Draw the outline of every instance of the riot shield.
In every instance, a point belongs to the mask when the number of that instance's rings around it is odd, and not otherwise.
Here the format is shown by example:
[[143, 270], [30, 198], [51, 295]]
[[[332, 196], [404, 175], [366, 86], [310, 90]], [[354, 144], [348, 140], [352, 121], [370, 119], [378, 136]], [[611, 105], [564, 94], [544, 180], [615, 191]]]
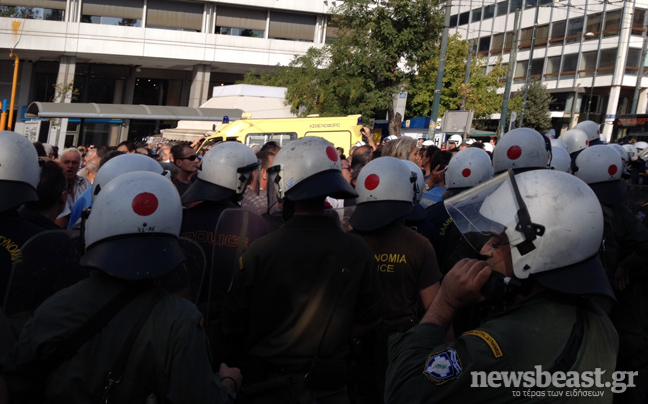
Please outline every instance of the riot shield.
[[214, 233], [214, 243], [212, 253], [212, 261], [209, 266], [202, 291], [201, 302], [207, 302], [205, 315], [208, 320], [211, 315], [219, 316], [219, 311], [236, 272], [239, 267], [239, 259], [250, 243], [269, 232], [271, 227], [262, 217], [245, 209], [237, 208], [230, 208], [223, 211], [219, 217]]
[[204, 280], [207, 266], [206, 257], [202, 248], [196, 241], [180, 236], [179, 241], [186, 260], [184, 263], [184, 267], [187, 271], [189, 290], [190, 294], [189, 298], [194, 304], [198, 304], [198, 301]]

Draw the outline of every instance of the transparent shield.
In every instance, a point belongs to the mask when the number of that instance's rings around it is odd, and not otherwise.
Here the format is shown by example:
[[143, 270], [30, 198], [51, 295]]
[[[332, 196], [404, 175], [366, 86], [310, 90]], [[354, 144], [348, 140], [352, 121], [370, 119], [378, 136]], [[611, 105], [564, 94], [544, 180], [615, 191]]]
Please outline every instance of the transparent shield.
[[505, 181], [509, 179], [509, 172], [505, 172], [482, 184], [461, 193], [444, 201], [445, 208], [453, 220], [455, 225], [475, 251], [480, 252], [483, 247], [493, 235], [500, 235], [504, 233], [506, 229], [505, 225], [486, 218], [480, 212], [486, 198], [494, 193]]
[[281, 202], [279, 194], [280, 190], [280, 181], [282, 173], [279, 165], [267, 169], [268, 180], [267, 183], [268, 212], [271, 215], [281, 214], [282, 209]]

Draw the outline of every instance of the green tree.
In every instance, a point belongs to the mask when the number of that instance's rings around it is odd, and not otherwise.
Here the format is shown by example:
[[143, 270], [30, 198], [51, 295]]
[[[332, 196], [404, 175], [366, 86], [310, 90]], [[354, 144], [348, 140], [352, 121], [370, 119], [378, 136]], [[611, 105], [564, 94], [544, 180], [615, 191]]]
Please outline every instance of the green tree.
[[34, 8], [30, 7], [8, 6], [0, 6], [0, 17], [7, 17], [29, 19], [36, 19], [36, 14]]
[[[469, 42], [461, 39], [457, 34], [449, 38], [442, 86], [439, 116], [443, 116], [445, 111], [459, 109], [465, 96], [465, 110], [474, 110], [476, 119], [485, 118], [501, 110], [502, 96], [497, 94], [496, 89], [505, 86], [500, 80], [506, 73], [505, 67], [499, 63], [486, 74], [487, 59], [475, 54], [471, 59], [470, 75], [468, 85], [464, 84], [466, 66], [469, 49]], [[407, 116], [426, 116], [430, 115], [434, 94], [440, 52], [436, 52], [433, 58], [421, 64], [418, 76], [414, 80], [409, 90]]]
[[286, 98], [293, 111], [302, 115], [317, 113], [323, 116], [360, 113], [368, 117], [378, 116], [385, 111], [391, 123], [395, 118], [393, 107], [393, 95], [405, 91], [419, 69], [421, 64], [431, 59], [438, 47], [439, 35], [442, 24], [442, 14], [437, 0], [346, 0], [335, 12], [332, 19], [338, 30], [338, 38], [320, 48], [311, 48], [305, 55], [295, 58], [287, 68], [279, 68], [254, 79], [249, 74], [243, 82], [256, 84], [260, 81], [288, 87]]
[[[542, 83], [538, 80], [532, 80], [528, 88], [524, 117], [523, 127], [531, 128], [545, 134], [552, 126], [550, 104], [555, 101]], [[506, 129], [509, 127], [511, 111], [516, 111], [518, 118], [518, 122], [515, 127], [519, 127], [519, 118], [521, 114], [523, 101], [524, 89], [523, 87], [510, 98]]]

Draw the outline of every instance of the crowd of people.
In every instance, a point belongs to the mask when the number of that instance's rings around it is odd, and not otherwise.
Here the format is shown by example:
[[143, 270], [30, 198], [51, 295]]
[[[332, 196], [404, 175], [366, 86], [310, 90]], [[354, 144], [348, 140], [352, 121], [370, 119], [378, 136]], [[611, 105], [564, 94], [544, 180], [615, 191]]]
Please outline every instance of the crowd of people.
[[[362, 128], [366, 141], [346, 151], [319, 137], [303, 137], [283, 146], [273, 142], [251, 147], [237, 142], [136, 144], [127, 140], [114, 147], [88, 145], [61, 150], [8, 131], [0, 135], [0, 403], [87, 402], [144, 403], [297, 403], [568, 402], [645, 403], [648, 398], [648, 328], [645, 262], [648, 255], [648, 230], [642, 218], [627, 207], [627, 183], [638, 183], [647, 173], [636, 141], [622, 146], [603, 144], [595, 122], [586, 121], [553, 140], [528, 127], [511, 130], [496, 142], [466, 141], [459, 135], [438, 147], [425, 140], [402, 136], [374, 142], [368, 128]], [[506, 372], [525, 374], [524, 384], [499, 383]], [[552, 376], [571, 373], [571, 385]], [[596, 382], [587, 383], [587, 373], [597, 374]]]

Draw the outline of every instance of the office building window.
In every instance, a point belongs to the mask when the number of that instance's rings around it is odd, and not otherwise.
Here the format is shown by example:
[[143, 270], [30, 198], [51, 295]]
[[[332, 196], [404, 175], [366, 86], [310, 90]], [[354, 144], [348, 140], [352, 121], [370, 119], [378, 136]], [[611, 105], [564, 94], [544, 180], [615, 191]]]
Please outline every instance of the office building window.
[[451, 15], [450, 20], [449, 28], [450, 27], [456, 27], [457, 25], [458, 19], [458, 15]]
[[514, 74], [514, 83], [524, 83], [525, 81], [528, 68], [528, 60], [523, 60], [525, 61], [517, 61], [516, 66]]
[[84, 0], [82, 10], [82, 22], [109, 25], [117, 25], [124, 26], [141, 27], [143, 8], [143, 0], [113, 0], [109, 2], [105, 0]]
[[535, 41], [535, 45], [537, 46], [546, 44], [548, 40], [549, 29], [549, 25], [547, 24], [548, 25], [539, 26], [536, 28]]
[[522, 10], [523, 6], [523, 4], [522, 0], [511, 0], [510, 3], [509, 9], [512, 14], [516, 9]]
[[583, 34], [584, 18], [580, 17], [581, 18], [573, 18], [568, 21], [566, 43], [574, 43], [579, 42]]
[[204, 7], [202, 3], [195, 3], [166, 0], [148, 0], [147, 5], [147, 15], [146, 26], [150, 28], [156, 28], [171, 29], [201, 32]]
[[486, 37], [479, 38], [478, 47], [477, 51], [479, 52], [477, 53], [487, 53], [490, 47], [491, 40], [490, 36]]
[[310, 15], [272, 11], [270, 15], [269, 38], [296, 41], [313, 42], [315, 33], [316, 21], [316, 15]]
[[533, 59], [531, 64], [530, 73], [530, 78], [539, 78], [542, 74], [544, 66], [544, 58], [539, 58], [537, 59]]
[[560, 62], [561, 56], [556, 56], [547, 58], [547, 62], [544, 77], [545, 80], [557, 80], [560, 68]]
[[597, 13], [599, 14], [587, 15], [587, 21], [585, 31], [586, 34], [590, 33], [595, 34], [592, 36], [585, 35], [585, 40], [598, 39], [601, 31], [602, 15], [601, 13]]
[[597, 75], [612, 75], [614, 72], [617, 56], [617, 48], [612, 48], [610, 49], [604, 49], [600, 51], [599, 64]]
[[616, 10], [611, 12], [607, 12], [604, 19], [604, 37], [614, 36], [618, 36], [621, 28], [621, 18], [622, 14], [621, 10]]
[[496, 15], [499, 16], [506, 15], [508, 12], [508, 1], [503, 1], [496, 4]]
[[338, 28], [337, 23], [333, 22], [331, 17], [329, 15], [327, 22], [325, 37], [325, 43], [329, 43], [335, 40], [337, 40], [339, 27]]
[[504, 34], [505, 33], [500, 33], [502, 34], [497, 34], [493, 35], [491, 43], [491, 54], [501, 54], [503, 46]]
[[468, 10], [467, 12], [461, 13], [459, 16], [459, 25], [465, 25], [469, 23], [470, 13]]
[[526, 48], [530, 47], [532, 40], [533, 31], [533, 27], [529, 27], [521, 30], [519, 35], [518, 48]]
[[539, 0], [539, 5], [541, 6], [550, 5], [554, 3], [554, 0]]
[[503, 47], [504, 52], [508, 53], [511, 50], [514, 36], [512, 31], [506, 32], [506, 33], [504, 41], [504, 49]]
[[56, 21], [63, 21], [66, 4], [66, 0], [31, 0], [27, 1], [15, 0], [5, 0], [0, 7], [0, 16], [13, 18]]
[[551, 30], [550, 42], [550, 46], [559, 46], [563, 44], [564, 37], [565, 35], [566, 21], [559, 21], [553, 23]]
[[561, 79], [569, 78], [573, 78], [575, 77], [578, 61], [578, 54], [565, 54], [563, 58], [563, 63], [561, 75]]
[[639, 61], [640, 57], [641, 49], [631, 48], [628, 51], [625, 73], [626, 74], [636, 75], [639, 68]]
[[[267, 15], [267, 10], [240, 8], [218, 5], [216, 11], [216, 25], [215, 34], [242, 36], [264, 38]], [[327, 29], [327, 39], [329, 36], [329, 28], [332, 35], [336, 34], [335, 28], [329, 26]]]
[[495, 7], [495, 5], [494, 4], [490, 5], [484, 6], [483, 20], [487, 19], [492, 18], [494, 17]]
[[635, 8], [633, 17], [632, 34], [633, 35], [642, 35], [646, 27], [643, 26], [645, 13], [646, 13], [646, 10], [638, 8]]
[[596, 68], [596, 63], [597, 51], [593, 51], [591, 52], [583, 52], [581, 55], [581, 61], [578, 73], [578, 77], [592, 77], [594, 72]]
[[568, 108], [571, 104], [570, 100], [573, 94], [563, 93], [551, 93], [553, 100], [550, 105], [549, 109], [552, 111], [571, 111], [571, 108]]
[[471, 22], [477, 22], [481, 21], [482, 17], [482, 9], [481, 7], [479, 8], [472, 10], [472, 18]]

